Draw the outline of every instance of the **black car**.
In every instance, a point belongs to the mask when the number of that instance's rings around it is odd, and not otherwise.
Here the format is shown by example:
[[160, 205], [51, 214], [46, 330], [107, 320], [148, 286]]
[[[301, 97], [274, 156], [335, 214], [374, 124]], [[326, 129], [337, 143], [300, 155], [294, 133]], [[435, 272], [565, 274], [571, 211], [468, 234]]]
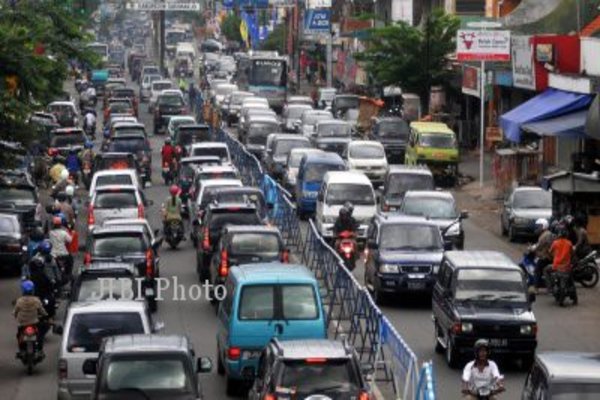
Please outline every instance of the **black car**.
[[102, 262], [96, 261], [87, 266], [78, 273], [72, 285], [70, 296], [70, 302], [79, 302], [105, 300], [116, 299], [129, 300], [138, 298], [136, 278], [140, 276], [137, 269], [133, 263], [119, 262]]
[[93, 168], [94, 172], [105, 170], [116, 169], [135, 169], [139, 171], [139, 168], [135, 157], [133, 154], [124, 152], [103, 152], [95, 156]]
[[339, 120], [323, 120], [317, 122], [315, 128], [315, 134], [312, 138], [313, 143], [315, 148], [325, 151], [337, 153], [338, 155], [342, 156], [352, 139], [351, 134], [351, 127], [347, 122]]
[[360, 108], [360, 98], [358, 95], [350, 94], [337, 94], [334, 98], [331, 105], [333, 115], [339, 118], [349, 109], [356, 109]]
[[537, 341], [537, 323], [530, 304], [536, 299], [534, 294], [527, 294], [527, 279], [519, 266], [502, 253], [491, 251], [452, 251], [446, 253], [442, 262], [434, 288], [432, 304], [436, 352], [445, 352], [446, 360], [451, 367], [458, 367], [463, 358], [472, 357], [474, 344], [477, 339], [488, 338], [494, 357], [520, 358], [527, 369], [533, 363]]
[[140, 177], [144, 183], [151, 182], [152, 162], [152, 153], [149, 140], [144, 135], [138, 134], [129, 134], [111, 138], [108, 144], [107, 149], [108, 152], [127, 153], [133, 154], [136, 160], [136, 167]]
[[188, 152], [188, 146], [194, 143], [211, 141], [210, 127], [205, 124], [187, 124], [178, 126], [173, 140], [173, 144], [181, 149], [181, 153], [183, 157], [186, 157]]
[[371, 130], [368, 134], [368, 138], [372, 140], [379, 141], [384, 147], [389, 164], [404, 164], [406, 147], [410, 131], [409, 123], [398, 117], [383, 117], [374, 119]]
[[26, 172], [15, 170], [0, 170], [0, 212], [17, 215], [26, 232], [30, 232], [35, 227], [41, 226], [41, 221], [36, 220], [36, 211], [39, 201], [38, 192], [30, 177]]
[[401, 205], [404, 195], [408, 191], [429, 191], [435, 189], [435, 185], [433, 175], [428, 167], [420, 165], [391, 165], [386, 173], [380, 198], [380, 203], [382, 211], [387, 212], [397, 211]]
[[288, 156], [292, 149], [297, 148], [312, 148], [312, 145], [309, 139], [303, 136], [294, 134], [274, 134], [274, 136], [267, 139], [267, 146], [263, 158], [263, 162], [267, 171], [274, 179], [279, 180], [283, 178], [285, 172], [285, 168]]
[[88, 266], [95, 262], [125, 262], [133, 264], [136, 268], [139, 276], [144, 278], [142, 286], [143, 294], [147, 301], [151, 311], [156, 311], [157, 307], [156, 292], [156, 278], [160, 276], [158, 249], [162, 243], [162, 238], [153, 243], [149, 242], [143, 227], [139, 226], [117, 226], [94, 228], [87, 236], [86, 251], [83, 262]]
[[49, 147], [49, 155], [53, 156], [58, 155], [65, 157], [72, 151], [79, 153], [84, 147], [84, 145], [88, 139], [83, 130], [79, 128], [62, 128], [52, 131]]
[[188, 113], [188, 109], [182, 96], [176, 93], [169, 93], [167, 94], [163, 93], [158, 96], [154, 112], [154, 134], [156, 135], [162, 132], [165, 127], [167, 126], [169, 118], [174, 115], [185, 115]]
[[371, 398], [369, 386], [363, 377], [366, 365], [362, 364], [356, 351], [345, 341], [337, 341], [321, 339], [313, 340], [298, 340], [280, 341], [275, 338], [270, 341], [262, 352], [259, 361], [257, 375], [248, 396], [248, 400], [259, 400], [271, 398], [289, 398], [290, 393], [294, 394], [294, 398], [302, 399], [315, 398], [352, 399], [367, 399]]
[[377, 214], [372, 221], [367, 234], [367, 241], [368, 253], [365, 265], [365, 276], [364, 281], [367, 288], [376, 302], [381, 303], [385, 297], [399, 296], [416, 293], [431, 293], [437, 272], [443, 256], [444, 246], [440, 230], [436, 224], [421, 217], [414, 217], [399, 215], [387, 215]]
[[224, 228], [218, 245], [217, 250], [212, 258], [209, 273], [209, 281], [215, 286], [224, 284], [231, 267], [244, 264], [261, 263], [280, 261], [283, 262], [289, 262], [289, 253], [285, 246], [280, 232], [278, 228], [270, 226], [256, 225], [229, 225]]
[[249, 202], [245, 203], [216, 203], [208, 205], [206, 210], [199, 225], [195, 225], [191, 235], [197, 236], [192, 240], [196, 240], [199, 245], [197, 249], [197, 271], [201, 281], [209, 279], [210, 275], [209, 270], [212, 257], [218, 247], [223, 228], [227, 225], [262, 225], [263, 221], [258, 212], [257, 206], [254, 203]]
[[3, 270], [17, 274], [21, 272], [21, 266], [27, 261], [27, 236], [21, 223], [17, 215], [0, 213], [0, 263]]

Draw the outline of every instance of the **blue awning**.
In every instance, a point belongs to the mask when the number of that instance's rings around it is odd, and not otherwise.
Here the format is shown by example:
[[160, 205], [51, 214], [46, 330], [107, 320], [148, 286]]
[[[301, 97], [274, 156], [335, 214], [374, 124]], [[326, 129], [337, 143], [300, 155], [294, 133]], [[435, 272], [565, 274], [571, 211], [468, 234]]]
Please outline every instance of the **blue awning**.
[[586, 138], [585, 129], [586, 115], [587, 117], [588, 110], [584, 110], [537, 122], [529, 123], [522, 126], [522, 130], [542, 136], [555, 136], [573, 139], [581, 139]]
[[500, 124], [504, 132], [505, 137], [510, 141], [520, 143], [520, 132], [522, 125], [527, 123], [545, 120], [562, 115], [571, 113], [578, 110], [587, 109], [592, 100], [592, 96], [590, 95], [567, 92], [555, 89], [548, 89], [542, 93], [501, 116], [500, 120]]

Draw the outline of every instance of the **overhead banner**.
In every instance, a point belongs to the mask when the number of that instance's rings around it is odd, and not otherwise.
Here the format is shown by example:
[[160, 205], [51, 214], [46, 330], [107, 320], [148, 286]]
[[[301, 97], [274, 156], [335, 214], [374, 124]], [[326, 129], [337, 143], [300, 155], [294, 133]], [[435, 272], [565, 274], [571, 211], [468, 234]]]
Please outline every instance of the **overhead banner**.
[[332, 0], [308, 0], [308, 9], [329, 8], [333, 7], [332, 6]]
[[511, 56], [510, 45], [510, 31], [482, 30], [459, 30], [457, 34], [457, 48], [456, 52], [458, 61], [510, 61]]
[[535, 72], [533, 58], [533, 45], [531, 41], [531, 36], [514, 36], [511, 38], [512, 50], [512, 60], [513, 86], [519, 88], [532, 90], [536, 90], [536, 85]]
[[331, 32], [331, 9], [306, 9], [304, 17], [304, 32], [310, 34], [322, 34]]
[[130, 10], [143, 11], [200, 11], [200, 3], [195, 3], [191, 2], [187, 3], [180, 3], [171, 1], [169, 2], [141, 1], [131, 3], [127, 3], [126, 8]]

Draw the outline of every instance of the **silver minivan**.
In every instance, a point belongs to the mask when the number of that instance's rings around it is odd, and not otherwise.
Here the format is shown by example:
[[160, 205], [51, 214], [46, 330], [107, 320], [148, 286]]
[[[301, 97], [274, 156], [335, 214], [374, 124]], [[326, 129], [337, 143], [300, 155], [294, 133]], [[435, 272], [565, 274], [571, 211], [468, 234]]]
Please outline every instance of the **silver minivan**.
[[59, 352], [58, 373], [58, 388], [57, 399], [62, 400], [68, 400], [89, 399], [94, 382], [94, 376], [84, 375], [82, 368], [84, 361], [89, 358], [96, 358], [103, 339], [111, 336], [129, 334], [147, 334], [162, 328], [162, 324], [158, 323], [153, 325], [149, 310], [144, 302], [117, 300], [95, 302], [75, 303], [70, 306], [67, 313], [63, 330], [63, 336]]
[[[145, 218], [145, 209], [144, 200], [137, 188], [131, 185], [108, 185], [97, 188], [94, 193], [88, 207], [88, 228], [92, 230], [94, 226], [102, 225], [105, 220], [121, 218]], [[148, 205], [153, 204], [149, 200]]]

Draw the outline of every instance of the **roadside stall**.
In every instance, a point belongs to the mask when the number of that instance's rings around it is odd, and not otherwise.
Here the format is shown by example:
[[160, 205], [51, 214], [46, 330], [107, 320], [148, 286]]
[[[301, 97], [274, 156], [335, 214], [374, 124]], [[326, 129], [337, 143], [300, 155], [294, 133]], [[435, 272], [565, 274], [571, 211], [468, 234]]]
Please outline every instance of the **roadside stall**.
[[504, 148], [495, 150], [492, 165], [492, 175], [494, 179], [497, 193], [503, 197], [517, 184], [530, 184], [537, 185], [541, 180], [541, 167], [540, 162], [542, 153], [538, 150], [523, 147], [519, 148]]

